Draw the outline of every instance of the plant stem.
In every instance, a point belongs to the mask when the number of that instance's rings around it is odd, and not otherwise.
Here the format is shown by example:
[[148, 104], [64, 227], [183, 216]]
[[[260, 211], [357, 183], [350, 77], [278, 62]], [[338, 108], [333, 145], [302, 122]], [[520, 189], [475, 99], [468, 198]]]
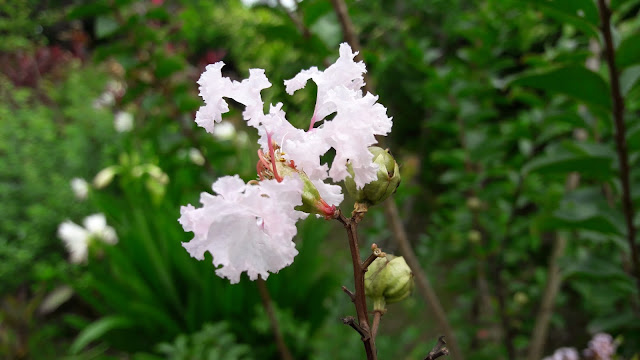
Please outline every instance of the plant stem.
[[265, 280], [259, 276], [256, 282], [264, 308], [271, 326], [278, 351], [282, 360], [293, 360], [293, 357], [283, 338], [275, 313], [272, 303], [272, 301], [267, 288]]
[[371, 330], [367, 313], [367, 308], [364, 283], [364, 277], [366, 270], [361, 261], [358, 244], [357, 223], [354, 218], [348, 219], [338, 210], [336, 219], [341, 222], [347, 231], [349, 245], [352, 261], [355, 287], [354, 300], [358, 322], [357, 327], [352, 324], [349, 324], [360, 333], [368, 360], [377, 360], [377, 351], [375, 345], [374, 339], [371, 335]]
[[622, 200], [623, 208], [627, 229], [627, 240], [630, 248], [633, 267], [633, 274], [640, 294], [640, 264], [638, 250], [635, 241], [636, 230], [633, 223], [634, 213], [630, 184], [630, 173], [627, 144], [626, 139], [626, 127], [624, 121], [624, 101], [621, 93], [618, 73], [615, 62], [615, 52], [611, 32], [611, 25], [610, 21], [611, 13], [604, 0], [598, 0], [599, 13], [601, 22], [601, 31], [604, 39], [605, 47], [605, 56], [608, 67], [610, 80], [610, 93], [612, 101], [613, 118], [615, 126], [615, 136], [618, 158], [620, 166], [620, 179], [622, 187]]
[[536, 320], [535, 326], [533, 331], [531, 343], [529, 347], [528, 360], [538, 360], [542, 358], [550, 321], [553, 310], [554, 303], [562, 282], [562, 278], [560, 269], [558, 265], [558, 261], [564, 253], [567, 241], [566, 237], [560, 233], [556, 233], [556, 237], [554, 242], [551, 256], [549, 260], [547, 280], [545, 289]]
[[383, 312], [379, 310], [374, 310], [374, 316], [372, 325], [371, 336], [375, 339], [377, 335], [377, 333], [382, 315], [383, 315]]

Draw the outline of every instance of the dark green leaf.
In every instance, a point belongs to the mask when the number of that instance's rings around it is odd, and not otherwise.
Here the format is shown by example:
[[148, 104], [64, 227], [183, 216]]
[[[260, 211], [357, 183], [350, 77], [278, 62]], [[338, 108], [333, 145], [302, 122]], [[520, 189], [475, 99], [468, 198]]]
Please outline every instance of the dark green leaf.
[[514, 85], [526, 86], [554, 93], [561, 93], [592, 105], [607, 109], [611, 109], [611, 100], [609, 96], [609, 86], [600, 75], [585, 68], [582, 66], [573, 65], [563, 67], [525, 73], [518, 76], [510, 83]]
[[625, 68], [625, 67], [640, 63], [640, 34], [635, 33], [626, 37], [620, 44], [616, 50], [616, 64], [621, 68]]

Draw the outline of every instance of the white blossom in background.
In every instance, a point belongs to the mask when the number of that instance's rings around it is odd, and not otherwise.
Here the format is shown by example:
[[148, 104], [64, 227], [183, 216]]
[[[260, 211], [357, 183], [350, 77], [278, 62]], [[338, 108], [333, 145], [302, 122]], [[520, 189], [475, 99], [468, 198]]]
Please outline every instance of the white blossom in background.
[[80, 200], [85, 200], [88, 196], [89, 189], [89, 185], [86, 180], [85, 180], [81, 178], [73, 178], [70, 183], [72, 190], [73, 191], [76, 198]]
[[82, 226], [68, 220], [59, 225], [58, 232], [58, 237], [62, 240], [70, 254], [70, 262], [75, 263], [86, 263], [88, 259], [88, 250], [92, 241], [100, 241], [110, 245], [116, 244], [118, 240], [115, 230], [111, 227], [107, 225], [105, 216], [102, 214], [94, 214], [85, 218]]
[[115, 114], [114, 121], [114, 126], [117, 132], [123, 133], [124, 132], [128, 132], [132, 130], [134, 125], [134, 119], [132, 114], [124, 111], [120, 111]]
[[214, 127], [213, 131], [213, 135], [216, 139], [224, 141], [228, 140], [232, 140], [236, 135], [236, 131], [234, 125], [230, 122], [226, 121], [222, 121], [221, 123]]
[[[386, 135], [391, 131], [392, 121], [386, 114], [386, 108], [377, 102], [377, 97], [369, 93], [363, 95], [365, 64], [353, 61], [356, 55], [347, 43], [342, 43], [339, 50], [340, 57], [323, 72], [314, 67], [302, 71], [292, 79], [285, 81], [286, 91], [291, 95], [312, 80], [318, 88], [314, 113], [309, 115], [310, 124], [307, 130], [295, 128], [287, 119], [281, 103], [269, 105], [269, 111], [265, 114], [261, 91], [272, 86], [262, 69], [250, 69], [248, 78], [240, 82], [222, 76], [223, 61], [208, 65], [198, 81], [200, 94], [205, 103], [196, 114], [195, 122], [216, 137], [229, 131], [222, 121], [222, 115], [230, 110], [225, 98], [230, 98], [245, 106], [243, 117], [248, 125], [258, 130], [260, 147], [257, 171], [261, 181], [245, 183], [238, 177], [223, 177], [213, 184], [213, 190], [217, 195], [201, 193], [202, 208], [196, 208], [191, 205], [181, 208], [180, 222], [185, 230], [194, 232], [194, 239], [182, 245], [193, 257], [202, 260], [206, 251], [211, 252], [218, 276], [229, 278], [233, 284], [238, 282], [242, 272], [246, 272], [253, 281], [259, 275], [264, 278], [290, 264], [297, 253], [292, 239], [296, 233], [295, 222], [307, 215], [293, 208], [303, 204], [302, 197], [310, 204], [306, 211], [330, 217], [343, 199], [341, 187], [327, 182], [330, 176], [333, 181], [343, 181], [349, 174], [346, 168], [353, 167], [355, 185], [360, 188], [377, 178], [378, 166], [372, 162], [373, 154], [367, 149], [376, 143], [375, 135]], [[336, 155], [331, 165], [321, 164], [321, 156], [334, 148]], [[317, 192], [309, 192], [308, 188], [315, 188]], [[333, 119], [326, 119], [334, 113]]]
[[556, 350], [553, 355], [543, 358], [543, 360], [579, 360], [579, 354], [577, 350], [574, 348], [564, 347]]

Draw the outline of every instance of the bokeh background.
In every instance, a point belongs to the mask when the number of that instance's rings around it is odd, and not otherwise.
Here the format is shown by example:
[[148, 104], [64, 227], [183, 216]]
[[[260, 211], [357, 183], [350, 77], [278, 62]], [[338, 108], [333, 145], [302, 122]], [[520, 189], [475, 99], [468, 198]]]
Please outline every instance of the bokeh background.
[[[0, 358], [8, 359], [280, 359], [256, 284], [245, 277], [237, 286], [215, 276], [210, 257], [201, 262], [191, 259], [180, 243], [192, 239], [177, 222], [179, 206], [194, 203], [218, 176], [238, 173], [245, 181], [255, 178], [257, 134], [245, 125], [236, 103], [212, 137], [192, 121], [200, 105], [196, 81], [207, 64], [224, 60], [226, 76], [242, 80], [251, 68], [264, 68], [273, 86], [262, 93], [266, 103], [283, 102], [290, 121], [304, 128], [315, 104], [315, 84], [289, 97], [282, 82], [310, 66], [323, 68], [335, 60], [339, 44], [352, 36], [359, 41], [370, 87], [394, 119], [393, 133], [384, 142], [399, 162], [403, 180], [393, 199], [414, 251], [437, 294], [466, 359], [538, 359], [563, 346], [585, 349], [594, 334], [604, 332], [615, 338], [618, 358], [630, 359], [640, 351], [639, 293], [630, 255], [628, 215], [637, 227], [640, 215], [623, 209], [623, 198], [638, 205], [640, 182], [636, 169], [640, 160], [640, 0], [610, 0], [611, 20], [620, 85], [613, 84], [623, 98], [630, 175], [631, 197], [622, 191], [605, 44], [597, 3], [590, 0], [417, 0], [345, 1], [353, 27], [349, 35], [333, 1], [106, 0], [89, 1], [1, 0], [0, 5]], [[283, 337], [295, 359], [364, 359], [360, 337], [338, 319], [354, 312], [340, 285], [353, 286], [346, 236], [339, 223], [312, 218], [298, 224], [297, 248], [300, 252], [292, 265], [266, 281]], [[380, 359], [423, 359], [442, 332], [429, 304], [417, 293], [385, 314], [377, 341]], [[73, 264], [57, 232], [66, 219], [78, 223], [95, 212], [104, 214], [120, 240], [115, 246], [94, 243], [87, 263]], [[390, 254], [399, 250], [383, 207], [371, 209], [360, 228], [364, 248], [375, 242]], [[532, 352], [535, 327], [543, 327], [541, 351]], [[342, 207], [348, 212], [353, 201], [347, 198]]]

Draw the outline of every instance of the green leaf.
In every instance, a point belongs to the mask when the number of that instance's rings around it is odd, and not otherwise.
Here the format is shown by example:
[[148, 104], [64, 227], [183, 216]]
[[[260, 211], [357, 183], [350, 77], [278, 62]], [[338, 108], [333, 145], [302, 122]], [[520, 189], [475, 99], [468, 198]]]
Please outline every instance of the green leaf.
[[625, 96], [632, 90], [634, 86], [640, 78], [640, 65], [635, 65], [630, 67], [629, 67], [622, 71], [620, 75], [620, 84], [622, 95]]
[[132, 326], [133, 322], [125, 317], [117, 316], [108, 316], [99, 319], [88, 326], [79, 334], [71, 345], [69, 350], [71, 354], [77, 354], [93, 341], [97, 340], [108, 332], [117, 329], [127, 328]]
[[166, 56], [168, 57], [161, 56], [157, 56], [156, 61], [155, 76], [161, 79], [168, 77], [174, 73], [183, 69], [185, 65], [183, 58], [176, 56]]
[[95, 28], [95, 34], [98, 39], [107, 37], [113, 34], [118, 30], [119, 26], [118, 22], [113, 17], [109, 16], [101, 16], [96, 19]]
[[598, 9], [593, 1], [575, 0], [534, 0], [531, 2], [535, 3], [544, 14], [564, 24], [569, 24], [589, 35], [594, 37], [598, 37], [598, 30], [599, 20]]
[[542, 219], [541, 226], [546, 229], [588, 230], [606, 234], [623, 235], [625, 232], [624, 224], [613, 210], [604, 208], [587, 203], [570, 203], [564, 205], [548, 217]]
[[525, 165], [522, 170], [525, 173], [535, 172], [541, 174], [567, 174], [574, 171], [584, 175], [591, 176], [601, 179], [607, 179], [612, 172], [612, 162], [610, 158], [606, 156], [576, 155], [570, 154], [554, 155], [547, 156], [536, 158]]
[[619, 68], [624, 68], [636, 64], [640, 63], [640, 34], [635, 33], [628, 36], [621, 42], [616, 51], [616, 63]]
[[93, 1], [84, 5], [76, 6], [69, 12], [68, 17], [70, 19], [78, 19], [95, 17], [104, 14], [110, 13], [112, 10], [110, 6], [103, 0], [98, 1]]
[[529, 72], [520, 75], [511, 81], [511, 85], [525, 86], [555, 93], [563, 94], [592, 105], [609, 110], [611, 107], [611, 100], [609, 96], [609, 86], [602, 77], [598, 74], [589, 70], [582, 66], [572, 65], [558, 68]]
[[621, 312], [617, 312], [596, 318], [589, 323], [587, 327], [588, 331], [592, 333], [605, 332], [614, 333], [615, 330], [620, 330], [621, 328], [636, 329], [640, 329], [640, 324], [637, 320], [636, 316], [631, 309], [626, 309]]

